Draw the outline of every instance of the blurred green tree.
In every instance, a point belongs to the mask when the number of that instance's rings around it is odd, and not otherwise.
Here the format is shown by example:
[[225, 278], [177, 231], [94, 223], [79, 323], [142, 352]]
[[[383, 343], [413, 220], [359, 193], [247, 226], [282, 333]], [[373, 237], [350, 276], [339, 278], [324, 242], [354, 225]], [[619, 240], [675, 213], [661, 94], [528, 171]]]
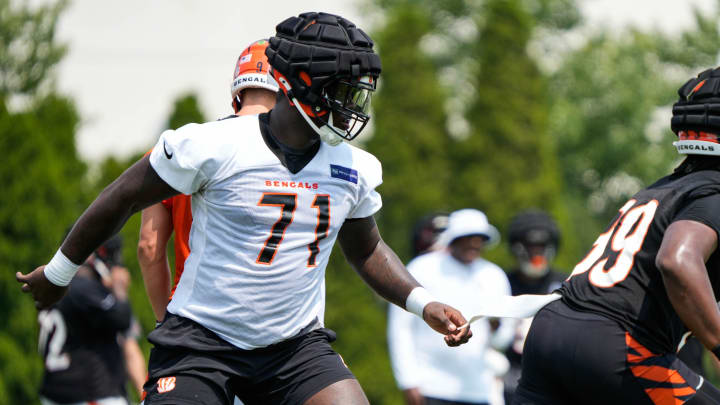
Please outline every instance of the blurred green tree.
[[[85, 166], [80, 160], [74, 147], [74, 133], [79, 119], [71, 102], [58, 96], [50, 96], [36, 101], [27, 112], [9, 113], [0, 100], [0, 146], [7, 152], [0, 168], [0, 180], [5, 184], [0, 219], [0, 280], [4, 292], [0, 296], [0, 314], [6, 321], [0, 331], [0, 339], [8, 342], [0, 347], [0, 403], [33, 403], [37, 397], [37, 388], [42, 371], [42, 362], [37, 353], [37, 314], [31, 298], [21, 293], [13, 274], [18, 271], [27, 273], [50, 258], [60, 242], [65, 231], [72, 223], [85, 195], [83, 184]], [[21, 361], [9, 361], [18, 354], [24, 357]]]
[[446, 115], [445, 111], [446, 91], [440, 83], [437, 69], [430, 57], [421, 50], [420, 45], [432, 27], [430, 23], [430, 12], [418, 6], [409, 4], [404, 7], [397, 7], [388, 11], [388, 21], [384, 29], [374, 35], [383, 65], [383, 74], [379, 83], [379, 89], [373, 100], [374, 112], [374, 133], [366, 145], [368, 150], [378, 158], [383, 166], [384, 182], [379, 188], [385, 205], [376, 218], [383, 236], [403, 259], [410, 259], [410, 238], [408, 230], [414, 220], [431, 211], [446, 210], [452, 205], [452, 199], [448, 198], [449, 182], [452, 178], [448, 149], [451, 139], [446, 126]]
[[60, 13], [66, 8], [68, 1], [64, 0], [46, 2], [42, 5], [32, 5], [27, 2], [13, 2], [9, 0], [0, 0], [0, 94], [9, 95], [32, 95], [41, 90], [41, 84], [48, 84], [48, 76], [65, 53], [67, 47], [55, 41], [56, 27]]
[[[554, 143], [548, 130], [549, 97], [547, 91], [547, 80], [527, 50], [536, 22], [521, 1], [487, 0], [476, 44], [466, 51], [478, 61], [472, 80], [474, 91], [465, 113], [470, 129], [468, 136], [457, 141], [453, 148], [452, 158], [455, 181], [451, 182], [451, 195], [455, 196], [454, 208], [475, 207], [485, 211], [491, 221], [502, 229], [518, 211], [534, 207], [545, 209], [553, 214], [567, 230], [569, 225], [562, 201], [562, 186]], [[504, 266], [510, 266], [512, 262], [505, 248], [487, 252], [489, 257]], [[572, 240], [564, 244], [558, 262], [563, 267], [563, 258], [573, 252]]]
[[37, 314], [31, 298], [21, 293], [14, 276], [17, 271], [27, 273], [51, 257], [86, 196], [83, 180], [86, 170], [76, 151], [74, 137], [79, 118], [72, 101], [56, 94], [52, 82], [53, 69], [64, 53], [64, 46], [55, 42], [55, 29], [59, 15], [67, 3], [63, 1], [37, 6], [0, 1], [0, 146], [5, 152], [0, 171], [0, 180], [4, 184], [3, 203], [0, 207], [0, 270], [0, 316], [5, 320], [0, 328], [0, 404], [38, 403], [37, 389], [43, 369], [41, 360], [37, 353]]
[[585, 231], [577, 234], [581, 246], [590, 247], [598, 232], [616, 213], [624, 201], [641, 188], [663, 175], [668, 174], [681, 158], [670, 144], [676, 136], [669, 130], [670, 106], [677, 98], [676, 89], [688, 78], [711, 66], [715, 61], [720, 50], [720, 32], [716, 23], [718, 14], [706, 15], [696, 12], [696, 23], [687, 31], [671, 35], [660, 32], [647, 32], [631, 29], [621, 35], [600, 32], [591, 37], [585, 45], [563, 55], [562, 62], [549, 78], [552, 103], [550, 127], [563, 163], [559, 166], [566, 187], [566, 200], [572, 214], [572, 222]]
[[187, 93], [180, 96], [174, 101], [173, 109], [168, 119], [167, 124], [167, 129], [176, 129], [188, 123], [200, 123], [205, 122], [205, 117], [200, 108], [196, 93]]
[[[486, 211], [491, 222], [503, 230], [512, 215], [520, 210], [532, 207], [547, 209], [558, 219], [562, 228], [569, 234], [571, 225], [563, 200], [562, 178], [557, 175], [558, 161], [554, 143], [548, 129], [549, 102], [546, 74], [528, 49], [543, 49], [557, 36], [580, 23], [580, 12], [574, 0], [450, 1], [440, 3], [428, 1], [377, 0], [375, 4], [386, 10], [416, 7], [428, 11], [423, 36], [417, 40], [417, 46], [401, 47], [377, 38], [384, 69], [374, 107], [375, 134], [367, 147], [379, 157], [384, 167], [385, 186], [381, 188], [385, 205], [379, 216], [384, 238], [405, 258], [412, 223], [424, 214], [434, 211], [473, 207]], [[392, 142], [389, 131], [383, 132], [381, 125], [385, 119], [397, 127], [395, 138], [412, 134], [407, 128], [425, 126], [424, 133], [435, 133], [430, 137], [421, 135], [421, 146], [403, 145], [411, 152], [406, 159], [394, 144], [383, 150], [382, 146]], [[404, 57], [409, 48], [425, 61], [421, 69], [393, 72], [387, 59]], [[570, 239], [559, 253], [558, 265], [569, 267], [580, 252], [577, 244]], [[398, 102], [408, 87], [419, 84], [427, 88], [438, 88], [436, 96], [425, 89], [408, 90], [423, 95], [422, 99]], [[512, 262], [506, 249], [494, 249], [487, 255], [505, 267]], [[397, 167], [411, 162], [423, 144], [426, 148], [412, 170], [398, 171]], [[416, 109], [418, 119], [395, 106], [424, 105], [426, 109]], [[418, 71], [432, 72], [435, 77], [432, 81], [414, 79]], [[392, 92], [385, 89], [402, 80], [409, 84], [395, 87]], [[384, 92], [392, 95], [392, 103], [383, 104]], [[401, 206], [395, 203], [404, 196], [410, 196]], [[431, 118], [434, 126], [427, 125]], [[401, 33], [403, 25], [396, 28]]]

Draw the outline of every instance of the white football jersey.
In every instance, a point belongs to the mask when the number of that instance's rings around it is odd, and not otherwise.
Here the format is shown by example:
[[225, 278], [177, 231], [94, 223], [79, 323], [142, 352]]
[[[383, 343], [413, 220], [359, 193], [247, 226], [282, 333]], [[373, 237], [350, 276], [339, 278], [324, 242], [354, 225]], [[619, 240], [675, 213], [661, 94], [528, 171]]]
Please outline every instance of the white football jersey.
[[161, 178], [178, 191], [192, 195], [193, 221], [190, 236], [190, 255], [186, 261], [184, 271], [168, 309], [172, 313], [194, 320], [242, 350], [263, 347], [292, 337], [317, 318], [321, 321], [325, 298], [323, 285], [325, 269], [339, 230], [346, 218], [365, 218], [380, 210], [382, 200], [375, 189], [382, 181], [381, 165], [374, 156], [346, 143], [333, 147], [323, 143], [312, 160], [298, 173], [292, 174], [268, 147], [261, 134], [259, 119], [254, 115], [200, 124], [190, 124], [176, 130], [164, 131], [150, 156], [150, 163]]

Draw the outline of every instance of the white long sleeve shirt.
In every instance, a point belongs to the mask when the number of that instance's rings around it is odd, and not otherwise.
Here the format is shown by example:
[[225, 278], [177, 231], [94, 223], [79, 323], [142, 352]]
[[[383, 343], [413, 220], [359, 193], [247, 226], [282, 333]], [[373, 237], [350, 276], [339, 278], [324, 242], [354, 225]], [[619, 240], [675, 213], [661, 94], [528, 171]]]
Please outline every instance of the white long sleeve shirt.
[[[501, 321], [501, 326], [493, 333], [487, 320], [481, 320], [472, 324], [473, 336], [468, 343], [457, 347], [448, 347], [440, 334], [428, 327], [422, 319], [396, 306], [390, 306], [388, 323], [388, 337], [391, 361], [396, 380], [400, 389], [419, 388], [422, 395], [446, 400], [470, 402], [490, 402], [496, 374], [494, 363], [485, 358], [490, 347], [502, 350], [511, 342], [513, 334], [513, 321]], [[469, 265], [459, 262], [446, 251], [438, 251], [419, 256], [410, 262], [407, 267], [411, 274], [437, 299], [458, 309], [467, 317], [475, 313], [473, 303], [479, 295], [511, 295], [510, 285], [504, 271], [494, 264], [484, 259], [477, 259]]]

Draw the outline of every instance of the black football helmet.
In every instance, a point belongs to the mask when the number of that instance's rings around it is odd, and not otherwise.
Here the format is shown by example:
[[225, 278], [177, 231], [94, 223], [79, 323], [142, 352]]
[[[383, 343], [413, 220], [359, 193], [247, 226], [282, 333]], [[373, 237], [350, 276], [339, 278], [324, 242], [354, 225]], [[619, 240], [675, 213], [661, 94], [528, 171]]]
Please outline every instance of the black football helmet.
[[538, 210], [530, 210], [517, 215], [511, 220], [508, 231], [508, 238], [511, 251], [518, 262], [520, 271], [529, 277], [534, 278], [542, 277], [549, 271], [550, 263], [554, 258], [560, 241], [560, 232], [554, 220], [545, 212]]
[[412, 249], [412, 256], [414, 257], [427, 252], [432, 249], [441, 233], [447, 228], [448, 225], [449, 213], [432, 213], [421, 218], [415, 223], [412, 234], [412, 239], [411, 243]]
[[314, 131], [328, 144], [336, 145], [345, 140], [352, 140], [363, 130], [370, 118], [369, 112], [371, 95], [375, 88], [381, 69], [379, 56], [373, 52], [373, 42], [368, 35], [349, 21], [337, 15], [311, 12], [288, 18], [276, 27], [276, 35], [270, 39], [266, 54], [272, 67], [272, 73], [282, 90]]
[[706, 70], [696, 77], [689, 80], [678, 90], [679, 99], [673, 106], [671, 124], [671, 129], [678, 136], [678, 140], [673, 143], [680, 154], [703, 155], [720, 155], [720, 68]]

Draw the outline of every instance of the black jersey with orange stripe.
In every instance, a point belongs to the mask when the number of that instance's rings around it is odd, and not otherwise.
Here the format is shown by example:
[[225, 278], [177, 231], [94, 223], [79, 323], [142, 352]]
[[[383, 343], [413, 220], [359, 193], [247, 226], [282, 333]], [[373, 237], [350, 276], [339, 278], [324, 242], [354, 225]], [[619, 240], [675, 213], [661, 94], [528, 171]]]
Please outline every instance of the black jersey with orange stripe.
[[[665, 231], [672, 222], [680, 220], [691, 220], [704, 223], [720, 234], [720, 170], [704, 170], [683, 175], [675, 174], [662, 178], [652, 185], [636, 194], [623, 206], [607, 228], [596, 240], [587, 256], [576, 265], [571, 275], [563, 284], [559, 291], [567, 305], [576, 310], [601, 314], [616, 321], [637, 340], [656, 353], [674, 353], [687, 330], [671, 305], [660, 272], [655, 263], [656, 255], [660, 247]], [[720, 280], [720, 255], [716, 249], [706, 264], [714, 292], [718, 296]]]

